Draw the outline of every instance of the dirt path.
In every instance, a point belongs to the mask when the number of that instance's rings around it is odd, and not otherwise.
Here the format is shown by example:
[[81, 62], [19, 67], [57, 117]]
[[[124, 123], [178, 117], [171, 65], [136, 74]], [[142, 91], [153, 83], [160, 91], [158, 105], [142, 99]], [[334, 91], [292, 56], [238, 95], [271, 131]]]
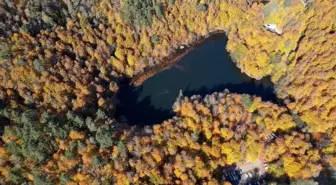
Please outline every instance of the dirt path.
[[242, 171], [244, 173], [251, 171], [254, 171], [254, 169], [258, 169], [260, 175], [264, 175], [266, 172], [266, 170], [265, 170], [263, 162], [260, 160], [257, 161], [253, 163], [252, 162], [244, 163], [238, 163], [237, 165]]

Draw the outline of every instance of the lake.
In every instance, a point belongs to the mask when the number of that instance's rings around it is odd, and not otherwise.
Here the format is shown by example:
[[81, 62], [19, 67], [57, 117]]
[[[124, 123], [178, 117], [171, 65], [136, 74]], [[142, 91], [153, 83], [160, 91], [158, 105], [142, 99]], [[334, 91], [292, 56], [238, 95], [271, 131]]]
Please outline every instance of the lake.
[[271, 101], [276, 102], [277, 99], [274, 93], [273, 85], [269, 78], [265, 78], [261, 80], [255, 80], [242, 73], [232, 60], [229, 53], [226, 50], [227, 38], [224, 33], [212, 35], [203, 42], [198, 45], [171, 68], [158, 73], [145, 81], [140, 86], [134, 87], [129, 84], [129, 80], [125, 80], [120, 86], [120, 90], [118, 96], [119, 101], [116, 114], [117, 119], [122, 120], [126, 117], [128, 123], [134, 125], [150, 125], [160, 123], [166, 119], [172, 117], [172, 106], [178, 95], [181, 88], [184, 95], [189, 96], [198, 94], [202, 96], [227, 89], [233, 93], [245, 93], [260, 96], [265, 101]]

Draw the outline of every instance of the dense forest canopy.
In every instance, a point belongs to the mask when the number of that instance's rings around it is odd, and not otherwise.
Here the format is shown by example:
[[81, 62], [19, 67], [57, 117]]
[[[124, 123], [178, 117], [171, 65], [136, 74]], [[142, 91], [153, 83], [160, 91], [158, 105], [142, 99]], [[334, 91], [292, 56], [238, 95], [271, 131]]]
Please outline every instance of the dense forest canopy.
[[[247, 0], [91, 0], [2, 0], [0, 6], [0, 184], [19, 184], [32, 182], [38, 184], [229, 184], [218, 176], [218, 170], [231, 164], [258, 160], [270, 164], [267, 173], [279, 181], [289, 179], [294, 183], [309, 184], [312, 177], [316, 177], [322, 169], [336, 169], [336, 50], [336, 0], [273, 0], [269, 1]], [[241, 95], [220, 92], [204, 97], [178, 97], [173, 109], [176, 116], [159, 124], [142, 128], [130, 127], [117, 121], [114, 117], [120, 80], [142, 74], [146, 69], [155, 67], [171, 56], [181, 46], [190, 46], [200, 39], [218, 31], [225, 31], [228, 37], [227, 49], [238, 67], [251, 77], [258, 79], [270, 76], [274, 84], [277, 97], [284, 101], [284, 105], [276, 105], [245, 94]], [[271, 142], [265, 141], [265, 137], [275, 133], [279, 136]]]

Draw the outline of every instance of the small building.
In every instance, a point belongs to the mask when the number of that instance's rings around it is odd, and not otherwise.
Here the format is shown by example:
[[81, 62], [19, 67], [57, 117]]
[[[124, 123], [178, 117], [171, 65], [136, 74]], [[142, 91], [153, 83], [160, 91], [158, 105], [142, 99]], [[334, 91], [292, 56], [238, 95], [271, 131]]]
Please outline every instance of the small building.
[[266, 137], [265, 138], [266, 142], [270, 142], [271, 141], [277, 137], [276, 134], [272, 133], [268, 136]]
[[231, 165], [231, 166], [224, 167], [222, 171], [223, 175], [223, 180], [228, 181], [232, 184], [234, 185], [238, 185], [241, 179], [242, 170], [235, 165]]
[[270, 31], [276, 33], [280, 35], [283, 33], [282, 29], [278, 28], [276, 24], [264, 24], [264, 27], [267, 28], [265, 29]]

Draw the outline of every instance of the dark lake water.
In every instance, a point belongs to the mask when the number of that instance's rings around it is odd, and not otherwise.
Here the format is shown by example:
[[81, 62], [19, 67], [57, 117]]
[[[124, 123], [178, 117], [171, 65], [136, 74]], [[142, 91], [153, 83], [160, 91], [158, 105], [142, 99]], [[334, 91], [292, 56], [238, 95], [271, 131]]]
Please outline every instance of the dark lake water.
[[118, 97], [120, 101], [116, 114], [117, 118], [126, 117], [129, 124], [136, 125], [150, 125], [160, 123], [164, 120], [172, 117], [172, 106], [178, 95], [181, 88], [184, 95], [190, 96], [196, 94], [203, 95], [201, 96], [226, 89], [233, 93], [245, 93], [259, 96], [266, 101], [276, 101], [276, 97], [273, 92], [273, 85], [269, 79], [255, 80], [242, 73], [232, 60], [226, 49], [227, 38], [225, 34], [217, 34], [210, 37], [203, 42], [196, 46], [194, 50], [189, 53], [178, 62], [175, 67], [163, 71], [146, 80], [141, 86], [135, 87], [128, 85], [129, 81], [122, 83], [120, 89]]

